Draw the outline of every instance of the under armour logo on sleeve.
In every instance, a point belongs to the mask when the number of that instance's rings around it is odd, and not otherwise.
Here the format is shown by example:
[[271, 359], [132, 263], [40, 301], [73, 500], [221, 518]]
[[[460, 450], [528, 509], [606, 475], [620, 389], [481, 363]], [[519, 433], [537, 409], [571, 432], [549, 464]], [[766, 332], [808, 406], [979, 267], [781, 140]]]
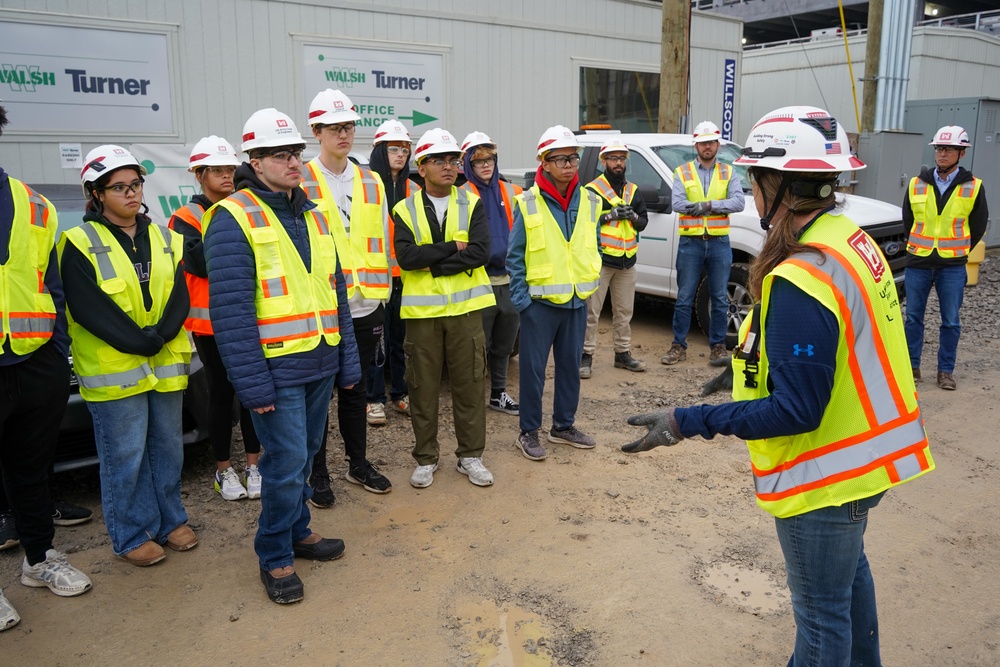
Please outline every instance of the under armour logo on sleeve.
[[793, 344], [793, 352], [795, 356], [807, 356], [809, 357], [814, 356], [814, 345], [810, 344], [803, 347], [798, 344]]

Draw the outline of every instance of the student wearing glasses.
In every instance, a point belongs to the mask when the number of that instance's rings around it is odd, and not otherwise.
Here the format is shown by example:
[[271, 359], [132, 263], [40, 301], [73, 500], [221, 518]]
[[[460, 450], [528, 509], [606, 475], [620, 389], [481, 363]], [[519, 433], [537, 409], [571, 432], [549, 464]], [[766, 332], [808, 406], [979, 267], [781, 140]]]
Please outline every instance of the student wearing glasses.
[[538, 462], [548, 457], [537, 432], [542, 425], [542, 398], [550, 349], [555, 359], [555, 391], [552, 424], [546, 440], [589, 450], [596, 446], [595, 440], [574, 426], [580, 391], [580, 368], [587, 322], [587, 298], [598, 289], [602, 264], [598, 247], [600, 199], [594, 191], [580, 187], [578, 172], [580, 144], [571, 130], [557, 125], [543, 132], [537, 147], [537, 159], [540, 163], [533, 186], [518, 196], [507, 257], [511, 299], [520, 315], [520, 433], [515, 444], [526, 458]]
[[224, 500], [233, 501], [245, 498], [260, 499], [261, 477], [258, 468], [260, 446], [248, 410], [241, 406], [240, 421], [246, 459], [243, 477], [233, 468], [231, 458], [232, 419], [231, 410], [235, 393], [218, 352], [209, 315], [209, 291], [202, 233], [202, 219], [206, 210], [234, 192], [234, 174], [239, 163], [232, 145], [223, 138], [214, 135], [200, 139], [195, 145], [190, 156], [189, 171], [194, 174], [203, 191], [174, 213], [167, 226], [184, 237], [184, 266], [191, 307], [185, 326], [191, 332], [208, 379], [209, 407], [209, 435], [217, 466], [213, 479], [214, 488]]
[[323, 538], [309, 527], [311, 518], [307, 502], [313, 493], [307, 482], [314, 458], [323, 441], [332, 387], [350, 389], [362, 380], [346, 289], [330, 222], [301, 189], [305, 143], [291, 118], [273, 108], [256, 111], [244, 124], [242, 149], [250, 158], [238, 167], [234, 178], [237, 191], [211, 209], [204, 218], [205, 252], [209, 279], [211, 320], [220, 354], [241, 403], [249, 409], [263, 450], [259, 465], [262, 476], [261, 512], [254, 545], [259, 561], [259, 575], [270, 600], [283, 605], [303, 600], [304, 587], [293, 566], [295, 557], [324, 562], [341, 557], [346, 549], [343, 540]]
[[103, 144], [88, 153], [82, 173], [82, 183], [89, 200], [83, 224], [66, 231], [59, 242], [60, 271], [65, 289], [72, 358], [81, 393], [93, 418], [100, 468], [102, 500], [105, 520], [114, 553], [136, 566], [148, 566], [165, 559], [164, 544], [176, 551], [186, 551], [199, 543], [190, 526], [180, 493], [183, 456], [182, 423], [182, 395], [187, 385], [191, 346], [183, 325], [190, 306], [182, 262], [183, 236], [151, 222], [142, 199], [144, 168], [126, 148]]

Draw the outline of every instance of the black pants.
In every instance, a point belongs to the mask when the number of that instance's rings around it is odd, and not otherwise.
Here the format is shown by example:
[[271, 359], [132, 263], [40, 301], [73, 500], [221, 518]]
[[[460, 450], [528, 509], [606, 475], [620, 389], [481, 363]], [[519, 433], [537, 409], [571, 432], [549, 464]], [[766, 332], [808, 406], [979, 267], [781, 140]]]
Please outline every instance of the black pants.
[[[361, 380], [350, 389], [337, 387], [338, 424], [351, 467], [360, 467], [366, 459], [367, 447], [367, 398], [366, 381], [367, 369], [370, 368], [381, 333], [380, 329], [384, 322], [384, 308], [381, 304], [375, 311], [364, 317], [353, 319], [354, 330], [362, 369]], [[313, 461], [313, 474], [327, 474], [326, 447], [326, 438]], [[329, 433], [329, 422], [325, 430]]]
[[49, 489], [49, 476], [62, 419], [69, 395], [70, 373], [68, 360], [51, 344], [45, 344], [22, 363], [0, 367], [0, 469], [7, 503], [13, 515], [16, 529], [29, 564], [33, 565], [45, 560], [45, 552], [52, 547], [54, 538], [53, 505]]
[[[208, 381], [209, 403], [209, 437], [216, 462], [231, 460], [232, 417], [232, 409], [235, 393], [224, 366], [214, 336], [210, 335], [194, 335], [195, 346], [203, 363]], [[253, 426], [248, 409], [240, 405], [240, 425], [246, 453], [255, 454], [260, 452], [261, 447]]]

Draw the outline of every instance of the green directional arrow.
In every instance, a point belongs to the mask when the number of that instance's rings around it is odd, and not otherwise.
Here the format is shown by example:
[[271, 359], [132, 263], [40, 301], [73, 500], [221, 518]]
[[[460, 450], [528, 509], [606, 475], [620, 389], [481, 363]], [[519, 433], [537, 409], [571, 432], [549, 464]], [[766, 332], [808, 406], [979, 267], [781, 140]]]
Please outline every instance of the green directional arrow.
[[423, 113], [417, 110], [413, 110], [412, 116], [399, 116], [398, 118], [402, 120], [411, 120], [414, 127], [423, 124], [438, 120], [437, 118]]

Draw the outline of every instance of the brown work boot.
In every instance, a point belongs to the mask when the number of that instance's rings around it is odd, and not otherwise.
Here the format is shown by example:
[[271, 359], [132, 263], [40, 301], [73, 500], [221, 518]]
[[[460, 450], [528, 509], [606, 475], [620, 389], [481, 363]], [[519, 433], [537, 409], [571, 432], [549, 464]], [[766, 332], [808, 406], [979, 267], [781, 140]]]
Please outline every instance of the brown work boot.
[[937, 383], [940, 389], [952, 391], [955, 390], [957, 386], [952, 373], [939, 371], [937, 375]]
[[912, 368], [912, 370], [913, 378], [915, 383], [919, 383], [922, 382], [921, 377], [920, 369], [918, 368]]
[[686, 359], [686, 348], [678, 343], [673, 343], [667, 353], [661, 357], [661, 363], [665, 365], [673, 365]]
[[176, 551], [185, 551], [193, 548], [198, 545], [198, 540], [193, 530], [185, 524], [182, 524], [169, 533], [167, 539], [167, 546]]
[[149, 566], [164, 560], [166, 556], [162, 547], [154, 541], [147, 541], [146, 543], [120, 557], [132, 564], [139, 567], [144, 567]]
[[720, 367], [728, 365], [729, 361], [729, 354], [724, 343], [719, 343], [711, 346], [709, 362], [710, 365]]

